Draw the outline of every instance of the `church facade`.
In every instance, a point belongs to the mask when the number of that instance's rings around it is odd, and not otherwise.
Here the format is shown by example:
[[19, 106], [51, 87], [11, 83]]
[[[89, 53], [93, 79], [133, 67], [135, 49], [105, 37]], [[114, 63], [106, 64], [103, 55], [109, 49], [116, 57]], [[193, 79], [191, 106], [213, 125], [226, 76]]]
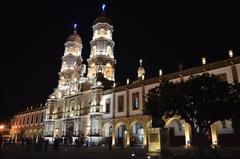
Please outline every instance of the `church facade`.
[[[50, 96], [45, 105], [41, 107], [22, 112], [14, 116], [12, 123], [12, 127], [11, 136], [17, 138], [19, 135], [32, 138], [39, 137], [43, 137], [52, 141], [56, 138], [64, 138], [66, 142], [73, 141], [77, 138], [81, 138], [95, 144], [104, 144], [108, 139], [112, 140], [112, 145], [147, 145], [147, 128], [151, 127], [151, 117], [143, 114], [142, 109], [144, 108], [145, 98], [149, 90], [161, 84], [162, 78], [175, 82], [187, 80], [189, 76], [200, 74], [207, 72], [216, 75], [232, 84], [235, 81], [239, 82], [240, 76], [240, 57], [231, 57], [224, 60], [177, 72], [165, 75], [162, 75], [161, 69], [157, 77], [149, 79], [144, 79], [145, 72], [141, 59], [138, 71], [138, 79], [133, 82], [127, 81], [126, 85], [115, 87], [115, 68], [116, 60], [114, 57], [114, 41], [112, 40], [113, 26], [110, 18], [103, 12], [100, 16], [96, 18], [92, 26], [93, 32], [93, 36], [90, 43], [91, 49], [89, 58], [87, 59], [88, 67], [83, 64], [82, 53], [82, 40], [75, 28], [73, 32], [67, 39], [62, 60], [61, 70], [59, 72], [58, 86]], [[189, 124], [177, 117], [166, 120], [166, 127], [169, 128], [169, 144], [173, 146], [178, 145], [191, 145], [191, 128]], [[208, 134], [212, 140], [212, 144], [221, 144], [229, 145], [234, 144], [234, 137], [231, 125], [231, 121], [226, 120], [224, 121], [219, 121], [213, 124]], [[37, 135], [31, 134], [35, 129], [31, 123], [27, 125], [28, 118], [33, 114], [40, 114], [44, 116], [38, 121], [33, 117], [38, 124]]]

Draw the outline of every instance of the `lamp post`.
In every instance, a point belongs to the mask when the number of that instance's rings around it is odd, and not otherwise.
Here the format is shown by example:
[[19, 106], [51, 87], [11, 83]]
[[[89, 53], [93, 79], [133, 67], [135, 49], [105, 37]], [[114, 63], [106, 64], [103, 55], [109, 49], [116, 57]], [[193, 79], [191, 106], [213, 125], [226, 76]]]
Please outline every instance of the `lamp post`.
[[5, 126], [4, 125], [0, 125], [0, 130], [2, 131], [3, 130]]
[[5, 127], [4, 125], [0, 125], [0, 132], [2, 135], [2, 132]]

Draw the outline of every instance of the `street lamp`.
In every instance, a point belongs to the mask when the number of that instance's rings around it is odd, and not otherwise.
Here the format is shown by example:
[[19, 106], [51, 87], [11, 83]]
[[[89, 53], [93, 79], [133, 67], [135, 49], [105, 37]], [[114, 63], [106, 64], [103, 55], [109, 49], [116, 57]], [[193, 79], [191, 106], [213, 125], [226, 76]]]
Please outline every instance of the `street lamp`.
[[4, 129], [5, 126], [4, 125], [0, 125], [0, 130]]

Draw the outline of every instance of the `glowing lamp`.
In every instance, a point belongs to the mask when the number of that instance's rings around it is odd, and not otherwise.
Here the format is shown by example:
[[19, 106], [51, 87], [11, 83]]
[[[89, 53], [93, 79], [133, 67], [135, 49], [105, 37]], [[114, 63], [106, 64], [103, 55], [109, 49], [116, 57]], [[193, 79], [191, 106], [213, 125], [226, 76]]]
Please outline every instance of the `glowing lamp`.
[[233, 51], [231, 50], [229, 50], [229, 57], [232, 58], [233, 56]]
[[4, 125], [0, 125], [0, 128], [1, 130], [4, 129]]
[[128, 85], [129, 83], [129, 79], [128, 77], [126, 82], [127, 82]]
[[202, 65], [205, 65], [206, 63], [206, 58], [204, 57], [202, 57]]
[[159, 72], [159, 76], [162, 76], [162, 69], [160, 69]]
[[101, 86], [102, 84], [101, 80], [100, 82], [99, 80], [97, 83], [97, 86]]

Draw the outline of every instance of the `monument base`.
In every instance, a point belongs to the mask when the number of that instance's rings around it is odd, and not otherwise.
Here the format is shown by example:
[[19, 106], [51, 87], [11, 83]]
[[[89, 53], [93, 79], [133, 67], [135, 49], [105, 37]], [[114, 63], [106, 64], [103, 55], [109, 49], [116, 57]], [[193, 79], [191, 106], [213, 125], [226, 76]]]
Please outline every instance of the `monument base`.
[[169, 148], [169, 140], [168, 129], [166, 128], [150, 128], [147, 130], [148, 138], [148, 154], [151, 156], [161, 156], [165, 154], [165, 153], [169, 153], [168, 146]]
[[92, 136], [89, 138], [89, 142], [93, 145], [97, 146], [102, 144], [102, 142], [103, 138], [100, 136]]

